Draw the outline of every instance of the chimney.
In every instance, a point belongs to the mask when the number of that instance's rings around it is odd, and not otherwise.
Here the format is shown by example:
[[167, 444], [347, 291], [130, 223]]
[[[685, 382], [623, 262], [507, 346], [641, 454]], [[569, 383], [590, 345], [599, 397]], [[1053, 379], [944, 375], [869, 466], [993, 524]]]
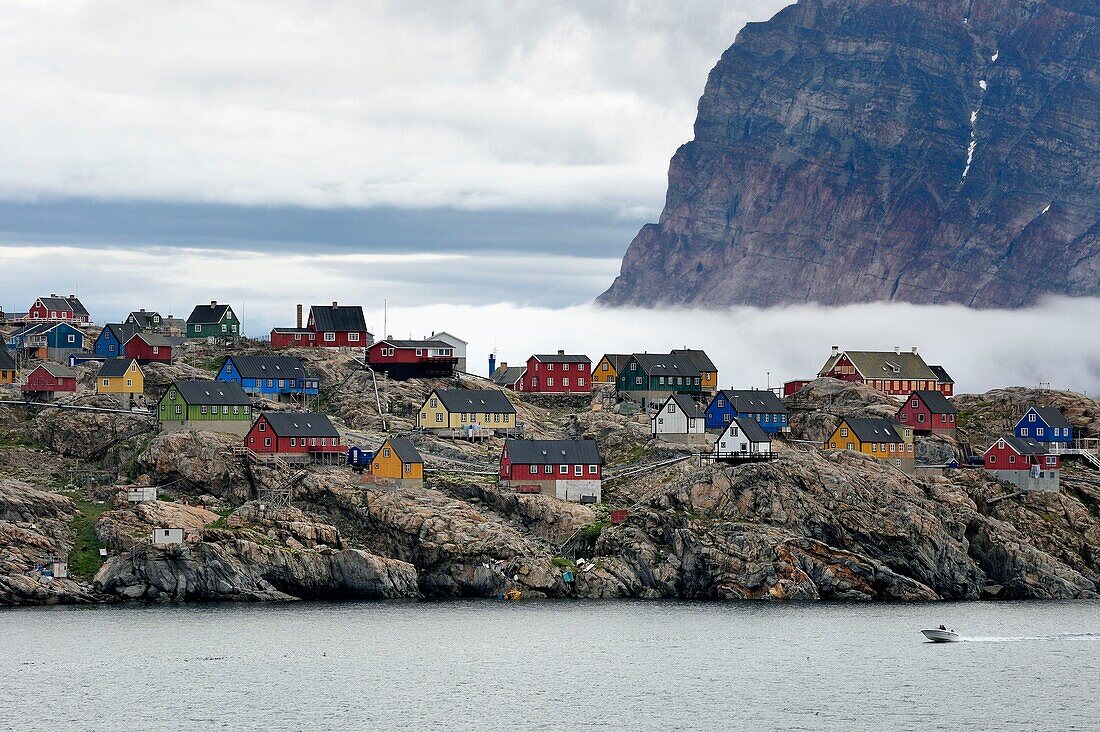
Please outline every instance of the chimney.
[[216, 300], [212, 300], [210, 304], [211, 307], [216, 307], [218, 304]]
[[52, 298], [56, 298], [59, 296], [55, 293], [51, 293], [50, 297]]
[[916, 346], [912, 346], [911, 349], [911, 353], [913, 354], [917, 354], [918, 352], [918, 350]]
[[69, 294], [68, 297], [68, 299], [75, 299], [77, 295], [73, 294]]
[[894, 352], [896, 355], [900, 355], [900, 346], [894, 346]]
[[335, 308], [338, 306], [338, 301], [332, 301], [332, 307]]
[[565, 355], [565, 353], [564, 349], [558, 349], [557, 354], [560, 355]]
[[145, 309], [146, 308], [140, 308], [140, 311], [138, 312], [144, 313], [146, 312]]
[[296, 329], [302, 329], [303, 325], [303, 304], [296, 304]]
[[491, 377], [496, 369], [496, 358], [494, 353], [490, 353], [488, 359], [489, 374]]
[[832, 348], [832, 355], [834, 356], [838, 355], [839, 351], [839, 346], [837, 345], [833, 345]]

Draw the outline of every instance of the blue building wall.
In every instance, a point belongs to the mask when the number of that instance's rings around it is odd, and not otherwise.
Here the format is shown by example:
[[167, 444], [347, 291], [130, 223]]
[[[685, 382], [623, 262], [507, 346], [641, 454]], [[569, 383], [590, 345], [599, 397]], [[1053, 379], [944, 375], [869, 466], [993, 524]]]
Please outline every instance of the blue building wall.
[[319, 379], [314, 377], [296, 378], [273, 378], [269, 379], [251, 378], [243, 378], [232, 366], [231, 362], [227, 359], [215, 378], [220, 381], [238, 383], [247, 394], [252, 395], [270, 396], [289, 395], [302, 395], [315, 396], [319, 394]]
[[761, 427], [766, 433], [774, 434], [786, 428], [788, 424], [788, 415], [781, 413], [772, 414], [768, 413], [739, 413], [728, 399], [720, 392], [711, 402], [705, 411], [705, 424], [707, 429], [724, 429], [736, 418], [749, 418], [759, 423]]
[[1065, 427], [1053, 428], [1034, 410], [1029, 410], [1015, 426], [1014, 432], [1017, 437], [1024, 437], [1047, 443], [1053, 442], [1068, 443], [1073, 440], [1072, 427]]
[[113, 358], [124, 355], [124, 344], [120, 343], [109, 328], [104, 328], [96, 340], [93, 348], [93, 352], [104, 357]]

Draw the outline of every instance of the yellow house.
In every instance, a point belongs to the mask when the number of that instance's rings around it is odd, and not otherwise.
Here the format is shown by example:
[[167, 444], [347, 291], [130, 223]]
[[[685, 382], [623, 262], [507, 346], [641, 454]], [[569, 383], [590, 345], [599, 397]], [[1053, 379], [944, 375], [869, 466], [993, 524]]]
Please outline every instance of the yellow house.
[[16, 384], [19, 380], [19, 372], [16, 363], [2, 343], [0, 343], [0, 384]]
[[386, 440], [374, 456], [371, 467], [371, 472], [374, 477], [398, 480], [415, 480], [419, 481], [423, 479], [423, 460], [413, 444], [405, 438], [391, 437]]
[[516, 425], [516, 411], [504, 392], [495, 390], [451, 389], [438, 389], [430, 393], [418, 413], [417, 428], [427, 430], [447, 430], [468, 428], [474, 426], [486, 429], [510, 430]]
[[842, 419], [832, 434], [824, 444], [824, 449], [852, 450], [880, 459], [889, 461], [907, 473], [913, 466], [915, 458], [912, 428], [900, 424], [888, 419], [878, 418], [857, 418], [847, 417]]
[[630, 354], [605, 354], [596, 365], [592, 373], [592, 379], [594, 383], [608, 383], [612, 384], [616, 383], [619, 370], [630, 360]]
[[110, 394], [127, 396], [131, 398], [144, 393], [144, 375], [136, 360], [120, 358], [105, 360], [96, 378], [96, 394]]

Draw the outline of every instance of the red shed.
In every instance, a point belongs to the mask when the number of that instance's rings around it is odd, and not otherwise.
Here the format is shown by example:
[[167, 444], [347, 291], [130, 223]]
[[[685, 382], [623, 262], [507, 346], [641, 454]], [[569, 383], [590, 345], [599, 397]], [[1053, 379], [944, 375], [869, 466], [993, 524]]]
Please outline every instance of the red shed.
[[1000, 471], [1029, 471], [1035, 466], [1043, 470], [1060, 471], [1060, 459], [1058, 455], [1047, 454], [1047, 446], [1032, 439], [1006, 435], [990, 445], [984, 456], [986, 469], [993, 472]]
[[37, 367], [28, 374], [26, 381], [21, 387], [21, 391], [29, 393], [49, 394], [61, 392], [77, 392], [77, 378], [75, 372], [64, 366], [52, 363], [44, 363]]
[[124, 351], [126, 359], [134, 359], [143, 364], [151, 362], [157, 362], [172, 363], [174, 356], [174, 342], [162, 335], [149, 332], [138, 332], [129, 338], [124, 345]]
[[263, 454], [277, 454], [283, 457], [328, 461], [334, 457], [342, 457], [345, 449], [341, 444], [340, 435], [326, 415], [309, 412], [264, 412], [257, 419], [245, 437], [245, 446], [253, 452]]
[[591, 361], [587, 356], [565, 354], [564, 350], [560, 350], [555, 354], [534, 354], [528, 360], [526, 369], [519, 383], [519, 390], [534, 393], [585, 394], [591, 392]]
[[915, 390], [908, 396], [895, 417], [902, 424], [913, 428], [914, 432], [955, 433], [958, 409], [938, 390]]
[[404, 340], [386, 339], [376, 343], [368, 349], [368, 362], [375, 370], [387, 373], [389, 377], [398, 380], [413, 378], [448, 377], [452, 376], [458, 364], [458, 359], [451, 344], [436, 340]]

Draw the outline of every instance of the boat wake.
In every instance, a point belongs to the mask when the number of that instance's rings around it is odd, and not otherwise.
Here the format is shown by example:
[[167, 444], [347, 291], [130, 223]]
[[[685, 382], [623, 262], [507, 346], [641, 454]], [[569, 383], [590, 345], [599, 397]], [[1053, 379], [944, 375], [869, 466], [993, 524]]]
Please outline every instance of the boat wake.
[[1064, 633], [1062, 634], [1007, 637], [960, 637], [957, 642], [1001, 643], [1012, 642], [1043, 641], [1080, 640], [1100, 640], [1100, 634], [1094, 633]]

